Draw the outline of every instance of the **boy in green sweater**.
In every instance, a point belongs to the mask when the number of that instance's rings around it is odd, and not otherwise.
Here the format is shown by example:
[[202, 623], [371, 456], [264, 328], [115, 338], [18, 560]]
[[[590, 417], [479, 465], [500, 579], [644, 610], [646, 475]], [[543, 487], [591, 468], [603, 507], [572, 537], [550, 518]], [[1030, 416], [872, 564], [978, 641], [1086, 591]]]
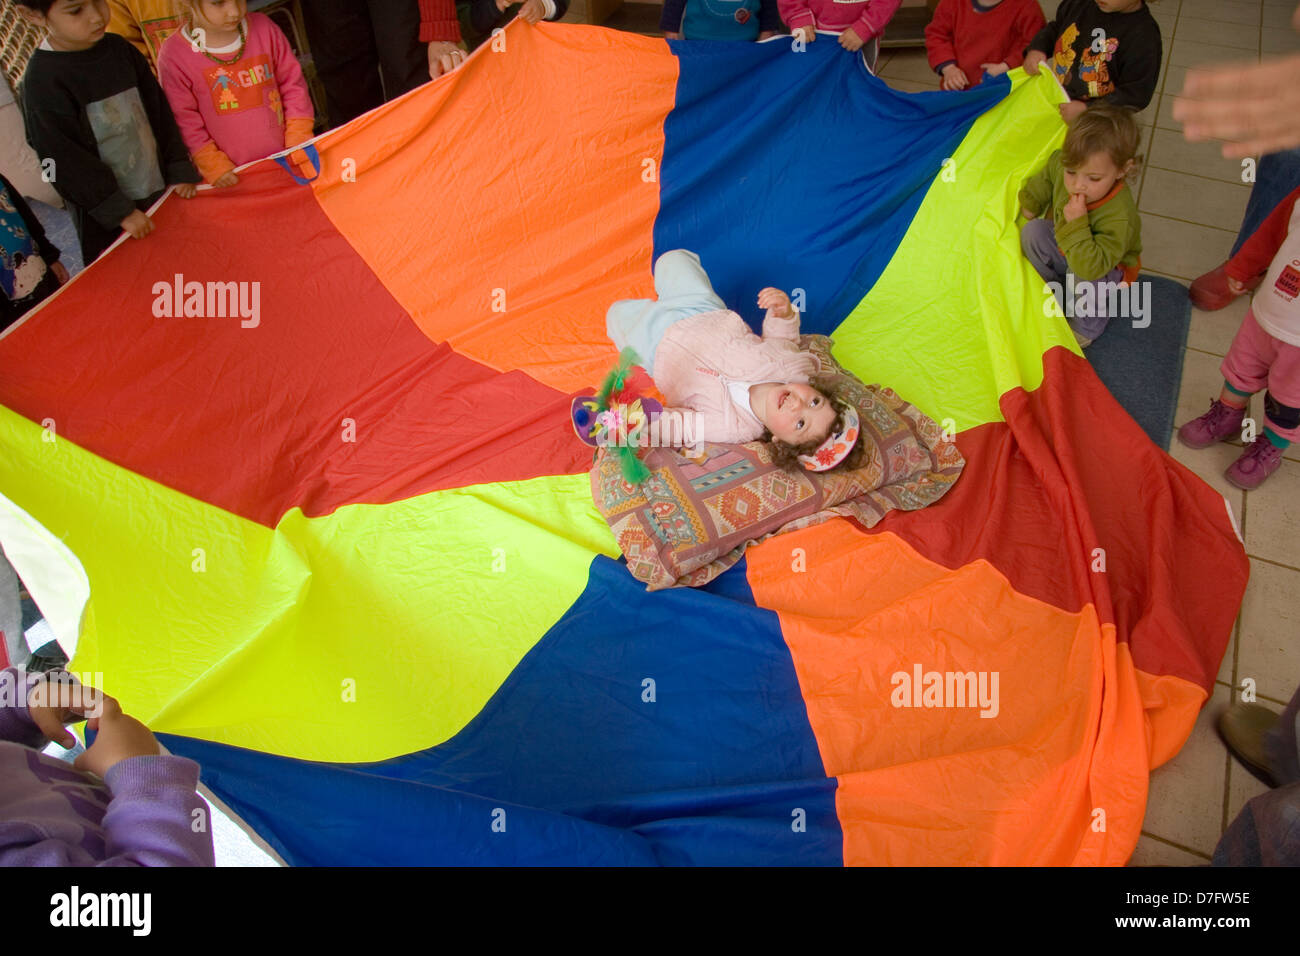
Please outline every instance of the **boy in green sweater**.
[[[1140, 219], [1137, 206], [1124, 178], [1135, 166], [1139, 135], [1131, 110], [1099, 104], [1072, 122], [1060, 150], [1052, 154], [1045, 167], [1027, 181], [1018, 198], [1026, 221], [1021, 233], [1022, 252], [1058, 298], [1080, 345], [1086, 347], [1102, 333], [1108, 323], [1121, 285], [1135, 282], [1140, 266]], [[1127, 293], [1121, 297], [1126, 305], [1131, 301]]]

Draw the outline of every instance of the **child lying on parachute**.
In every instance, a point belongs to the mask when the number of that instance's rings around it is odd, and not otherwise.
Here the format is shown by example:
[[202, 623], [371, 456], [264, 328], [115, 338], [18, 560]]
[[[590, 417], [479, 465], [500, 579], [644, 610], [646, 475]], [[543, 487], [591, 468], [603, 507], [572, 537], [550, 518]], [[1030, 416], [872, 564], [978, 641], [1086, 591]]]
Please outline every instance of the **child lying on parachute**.
[[[573, 424], [580, 437], [599, 448], [591, 472], [592, 499], [609, 526], [633, 576], [652, 589], [704, 585], [740, 560], [747, 547], [773, 534], [797, 530], [840, 515], [870, 528], [892, 511], [915, 511], [936, 502], [956, 483], [965, 462], [955, 444], [928, 417], [887, 388], [864, 384], [837, 365], [825, 336], [800, 336], [799, 318], [785, 293], [768, 287], [757, 298], [767, 312], [760, 337], [715, 294], [697, 256], [682, 249], [662, 255], [655, 267], [656, 300], [620, 300], [608, 310], [608, 334], [622, 350], [622, 359], [598, 395], [573, 399]], [[649, 375], [633, 366], [641, 360], [670, 407], [664, 408], [648, 397]]]
[[[627, 446], [627, 433], [655, 418], [656, 434], [672, 440], [653, 443], [695, 447], [705, 442], [738, 444], [762, 439], [770, 443], [775, 462], [785, 468], [798, 464], [815, 473], [857, 466], [863, 450], [857, 446], [859, 423], [857, 410], [830, 386], [818, 387], [819, 358], [811, 352], [800, 350], [800, 318], [784, 291], [766, 287], [759, 293], [758, 304], [767, 310], [761, 337], [753, 333], [738, 314], [729, 310], [712, 287], [697, 255], [684, 249], [663, 253], [654, 266], [657, 300], [622, 300], [609, 307], [607, 331], [620, 350], [632, 349], [670, 404], [661, 411], [648, 401], [610, 408], [595, 427], [610, 429], [601, 443]], [[599, 414], [594, 405], [587, 406], [588, 418]]]

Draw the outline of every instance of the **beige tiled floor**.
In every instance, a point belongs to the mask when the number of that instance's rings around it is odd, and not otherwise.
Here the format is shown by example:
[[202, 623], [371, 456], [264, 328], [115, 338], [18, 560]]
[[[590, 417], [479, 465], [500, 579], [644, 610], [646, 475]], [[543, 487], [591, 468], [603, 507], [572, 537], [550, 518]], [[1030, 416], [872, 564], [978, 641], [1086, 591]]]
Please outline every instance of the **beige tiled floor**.
[[[1240, 454], [1240, 443], [1193, 452], [1175, 442], [1170, 454], [1224, 495], [1240, 526], [1251, 561], [1251, 579], [1215, 688], [1190, 737], [1175, 759], [1153, 772], [1143, 833], [1132, 864], [1201, 865], [1208, 861], [1221, 834], [1246, 801], [1266, 788], [1231, 759], [1215, 733], [1214, 721], [1246, 679], [1254, 679], [1261, 702], [1280, 710], [1300, 682], [1300, 445], [1292, 449], [1282, 469], [1261, 488], [1248, 494], [1228, 485], [1222, 472]], [[1170, 112], [1190, 68], [1300, 49], [1300, 39], [1290, 27], [1296, 0], [1158, 0], [1150, 7], [1161, 28], [1165, 50], [1159, 87], [1151, 105], [1140, 114], [1145, 162], [1133, 183], [1143, 217], [1144, 269], [1186, 283], [1225, 260], [1234, 240], [1249, 195], [1241, 160], [1224, 160], [1216, 144], [1187, 144]], [[1177, 410], [1179, 424], [1203, 412], [1222, 384], [1218, 367], [1248, 306], [1241, 300], [1216, 313], [1193, 312]], [[877, 70], [890, 86], [910, 93], [938, 89], [922, 49], [883, 50]], [[583, 19], [587, 0], [576, 0], [567, 19]], [[1258, 396], [1251, 409], [1257, 420], [1263, 409]], [[1056, 0], [1039, 0], [1050, 16]]]
[[[1196, 865], [1206, 863], [1225, 828], [1247, 800], [1265, 788], [1229, 757], [1214, 731], [1214, 721], [1246, 678], [1254, 679], [1261, 702], [1280, 710], [1300, 682], [1300, 447], [1293, 448], [1282, 469], [1261, 488], [1247, 494], [1229, 486], [1221, 474], [1240, 452], [1240, 443], [1196, 452], [1174, 443], [1172, 455], [1226, 496], [1240, 524], [1251, 561], [1251, 580], [1213, 695], [1179, 756], [1153, 773], [1142, 839], [1132, 860], [1135, 864]], [[1162, 29], [1167, 67], [1156, 97], [1142, 115], [1146, 174], [1135, 183], [1143, 219], [1144, 268], [1187, 283], [1227, 258], [1249, 196], [1240, 160], [1224, 160], [1215, 144], [1186, 144], [1170, 111], [1189, 68], [1267, 53], [1300, 51], [1300, 41], [1289, 25], [1296, 0], [1160, 0], [1151, 7]], [[1204, 412], [1222, 384], [1218, 367], [1244, 314], [1247, 303], [1239, 301], [1218, 313], [1193, 312], [1178, 407], [1178, 423]], [[880, 75], [893, 87], [913, 92], [938, 88], [922, 50], [900, 50], [881, 58]], [[1260, 416], [1263, 402], [1257, 397], [1252, 412]], [[1050, 14], [1055, 3], [1045, 0], [1044, 10]]]

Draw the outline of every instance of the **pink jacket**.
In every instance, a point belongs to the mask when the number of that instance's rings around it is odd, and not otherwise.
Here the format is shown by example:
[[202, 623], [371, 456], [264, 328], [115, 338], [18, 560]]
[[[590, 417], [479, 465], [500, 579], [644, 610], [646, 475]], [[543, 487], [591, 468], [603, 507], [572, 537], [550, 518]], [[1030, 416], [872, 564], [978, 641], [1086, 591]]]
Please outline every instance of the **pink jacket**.
[[850, 25], [864, 42], [882, 34], [886, 26], [901, 4], [901, 0], [778, 0], [778, 8], [782, 19], [792, 31], [802, 26], [813, 26], [819, 29], [841, 32]]
[[682, 445], [700, 442], [741, 443], [760, 439], [766, 430], [748, 407], [738, 408], [727, 389], [727, 382], [793, 382], [806, 384], [821, 367], [815, 355], [798, 349], [800, 323], [797, 311], [791, 318], [777, 318], [769, 310], [764, 320], [762, 338], [754, 334], [736, 312], [720, 310], [696, 315], [672, 324], [654, 353], [655, 382], [667, 401], [666, 413], [680, 416], [683, 430]]

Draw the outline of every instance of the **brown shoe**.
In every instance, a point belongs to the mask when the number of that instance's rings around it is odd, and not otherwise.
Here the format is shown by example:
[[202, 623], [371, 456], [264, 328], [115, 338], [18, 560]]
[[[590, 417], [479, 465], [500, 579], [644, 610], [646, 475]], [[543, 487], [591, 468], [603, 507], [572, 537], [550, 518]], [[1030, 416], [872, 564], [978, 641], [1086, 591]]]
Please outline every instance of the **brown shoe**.
[[1281, 715], [1259, 704], [1236, 703], [1221, 714], [1217, 722], [1217, 729], [1225, 744], [1235, 757], [1256, 777], [1271, 787], [1278, 786], [1262, 743], [1264, 734], [1273, 728]]

